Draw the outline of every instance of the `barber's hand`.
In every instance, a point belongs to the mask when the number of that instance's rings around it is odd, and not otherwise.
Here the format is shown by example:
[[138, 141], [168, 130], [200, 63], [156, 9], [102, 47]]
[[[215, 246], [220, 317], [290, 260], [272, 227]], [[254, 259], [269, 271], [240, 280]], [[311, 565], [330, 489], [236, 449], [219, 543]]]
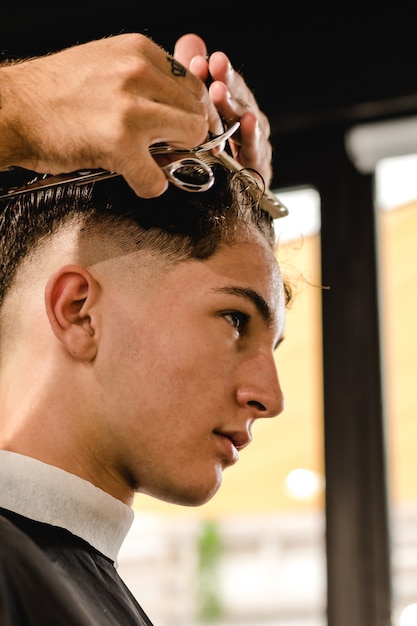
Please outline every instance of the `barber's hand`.
[[219, 113], [228, 126], [239, 120], [240, 124], [239, 131], [229, 140], [232, 154], [243, 166], [257, 170], [262, 176], [268, 189], [272, 178], [272, 147], [269, 140], [270, 134], [270, 125], [267, 117], [259, 108], [253, 94], [248, 87], [240, 74], [234, 70], [228, 57], [221, 51], [213, 52], [208, 58], [205, 42], [198, 36], [194, 34], [186, 34], [177, 41], [175, 48], [174, 55], [177, 60], [205, 82], [211, 80], [209, 88], [209, 94]]
[[[149, 152], [151, 144], [162, 142], [181, 148], [191, 148], [206, 140], [209, 130], [215, 134], [221, 133], [224, 106], [217, 111], [218, 99], [212, 100], [203, 81], [147, 37], [133, 33], [106, 38], [69, 48], [57, 53], [10, 65], [0, 65], [1, 104], [0, 113], [0, 170], [16, 165], [42, 173], [56, 174], [91, 168], [102, 168], [122, 174], [137, 194], [143, 197], [158, 196], [166, 190], [168, 183], [164, 173]], [[221, 74], [221, 68], [212, 71]]]

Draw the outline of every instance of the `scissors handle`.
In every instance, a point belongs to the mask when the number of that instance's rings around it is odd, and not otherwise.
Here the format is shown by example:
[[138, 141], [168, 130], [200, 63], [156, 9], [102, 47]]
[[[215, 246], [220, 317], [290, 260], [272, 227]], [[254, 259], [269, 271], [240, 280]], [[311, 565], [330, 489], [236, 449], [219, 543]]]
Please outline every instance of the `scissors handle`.
[[208, 190], [214, 184], [214, 175], [212, 169], [205, 163], [197, 158], [189, 157], [177, 160], [166, 165], [161, 168], [164, 172], [168, 180], [181, 189], [187, 191], [197, 191], [199, 192]]

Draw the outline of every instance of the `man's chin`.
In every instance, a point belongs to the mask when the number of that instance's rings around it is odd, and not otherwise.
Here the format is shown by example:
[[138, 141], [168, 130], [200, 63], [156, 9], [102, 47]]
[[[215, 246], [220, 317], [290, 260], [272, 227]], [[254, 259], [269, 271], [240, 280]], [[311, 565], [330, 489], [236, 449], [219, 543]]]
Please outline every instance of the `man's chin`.
[[199, 490], [193, 491], [188, 491], [180, 495], [173, 503], [178, 505], [192, 507], [196, 507], [201, 506], [205, 504], [211, 500], [216, 494], [220, 487], [220, 483], [214, 488], [203, 492]]
[[176, 485], [172, 483], [164, 485], [163, 489], [157, 489], [155, 484], [152, 488], [146, 489], [138, 489], [139, 492], [161, 501], [180, 506], [191, 507], [196, 507], [204, 505], [214, 497], [220, 488], [222, 481], [222, 468], [216, 468], [215, 474], [211, 476], [212, 480], [208, 480], [200, 482], [196, 481], [186, 484]]
[[186, 489], [179, 491], [181, 492], [167, 494], [163, 497], [157, 498], [173, 504], [188, 507], [198, 507], [203, 505], [210, 501], [217, 493], [221, 485], [221, 480], [207, 489], [203, 489], [199, 486], [192, 487], [191, 485]]

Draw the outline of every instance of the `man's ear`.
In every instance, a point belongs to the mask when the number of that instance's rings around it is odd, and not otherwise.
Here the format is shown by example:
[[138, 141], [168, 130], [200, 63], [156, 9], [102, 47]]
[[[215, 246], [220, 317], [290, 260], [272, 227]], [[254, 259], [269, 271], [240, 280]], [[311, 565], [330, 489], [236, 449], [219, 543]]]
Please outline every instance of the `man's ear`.
[[88, 270], [78, 265], [68, 265], [63, 267], [49, 279], [45, 292], [45, 302], [47, 313], [51, 327], [55, 335], [72, 356], [81, 361], [90, 361], [95, 358], [97, 351], [98, 330], [95, 326], [95, 318], [92, 312], [93, 306], [97, 301], [100, 290], [99, 286]]

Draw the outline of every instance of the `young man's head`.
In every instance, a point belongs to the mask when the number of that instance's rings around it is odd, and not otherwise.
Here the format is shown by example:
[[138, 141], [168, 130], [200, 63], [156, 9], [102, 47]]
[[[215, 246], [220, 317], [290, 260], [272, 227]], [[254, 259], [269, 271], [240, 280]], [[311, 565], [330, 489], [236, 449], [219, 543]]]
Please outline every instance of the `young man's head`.
[[209, 500], [219, 488], [223, 469], [237, 462], [238, 451], [250, 442], [252, 424], [257, 418], [275, 416], [283, 410], [283, 398], [273, 354], [283, 335], [287, 294], [275, 257], [273, 228], [270, 216], [256, 206], [246, 188], [248, 180], [215, 164], [215, 185], [204, 193], [188, 193], [171, 186], [159, 199], [139, 199], [120, 177], [91, 185], [65, 185], [15, 197], [1, 210], [0, 375], [0, 447], [32, 456], [81, 476], [128, 504], [137, 490], [178, 504], [197, 505]]

